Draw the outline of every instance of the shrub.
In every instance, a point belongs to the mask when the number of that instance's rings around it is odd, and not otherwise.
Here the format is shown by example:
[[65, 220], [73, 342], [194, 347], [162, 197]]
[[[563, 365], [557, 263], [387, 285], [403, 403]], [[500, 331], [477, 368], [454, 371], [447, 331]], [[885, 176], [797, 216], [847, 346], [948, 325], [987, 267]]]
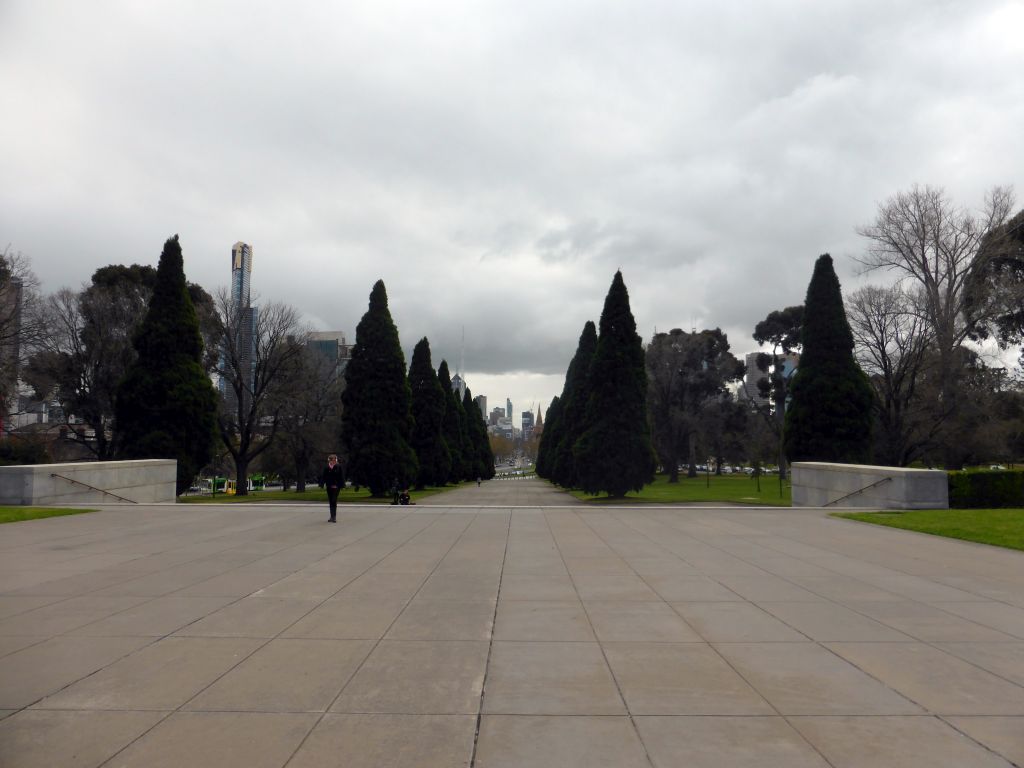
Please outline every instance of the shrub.
[[1020, 507], [1024, 506], [1024, 471], [996, 471], [976, 472], [954, 471], [948, 473], [949, 504], [951, 508], [981, 508]]
[[39, 464], [50, 463], [51, 458], [45, 446], [38, 441], [17, 439], [0, 440], [0, 466]]

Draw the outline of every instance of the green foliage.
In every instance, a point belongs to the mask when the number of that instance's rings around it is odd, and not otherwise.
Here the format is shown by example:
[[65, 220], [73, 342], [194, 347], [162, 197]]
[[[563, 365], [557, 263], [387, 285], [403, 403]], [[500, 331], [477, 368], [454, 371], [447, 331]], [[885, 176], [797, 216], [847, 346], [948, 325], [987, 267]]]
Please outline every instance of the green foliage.
[[874, 391], [853, 357], [853, 337], [846, 317], [840, 286], [829, 255], [825, 254], [817, 259], [807, 293], [802, 332], [803, 349], [799, 366], [791, 386], [791, 402], [785, 418], [785, 450], [790, 461], [822, 461], [856, 463], [867, 461], [870, 453]]
[[591, 369], [598, 344], [597, 330], [593, 322], [588, 320], [585, 324], [580, 336], [576, 352], [567, 371], [561, 402], [560, 433], [551, 468], [551, 479], [564, 487], [576, 487], [579, 483], [579, 475], [573, 449], [583, 432], [590, 392]]
[[117, 389], [116, 416], [118, 455], [122, 458], [160, 458], [177, 460], [177, 494], [187, 489], [198, 472], [212, 458], [217, 402], [217, 396], [203, 366], [203, 345], [197, 317], [185, 280], [181, 247], [176, 235], [165, 243], [160, 259], [149, 307], [133, 343], [137, 356]]
[[0, 524], [17, 522], [61, 516], [74, 515], [98, 511], [93, 509], [75, 508], [70, 508], [7, 506], [0, 506]]
[[633, 504], [664, 504], [714, 502], [733, 504], [773, 506], [791, 506], [791, 487], [788, 481], [781, 483], [777, 475], [760, 478], [760, 483], [754, 478], [745, 474], [716, 475], [712, 472], [709, 476], [702, 472], [695, 478], [680, 477], [677, 482], [671, 482], [668, 473], [658, 473], [653, 482], [645, 486], [638, 492], [629, 492], [622, 498], [601, 497], [595, 498], [580, 491], [572, 490], [571, 494], [582, 501], [597, 505], [622, 503]]
[[409, 379], [414, 426], [410, 442], [420, 464], [415, 487], [444, 485], [450, 476], [452, 461], [450, 452], [442, 432], [445, 410], [445, 393], [432, 366], [429, 342], [425, 336], [415, 347], [409, 371]]
[[356, 329], [356, 341], [346, 371], [346, 387], [343, 394], [342, 437], [348, 453], [347, 472], [353, 483], [368, 487], [374, 496], [384, 496], [395, 482], [404, 487], [414, 484], [418, 470], [416, 455], [409, 443], [413, 427], [411, 408], [411, 395], [397, 329], [390, 314], [384, 282], [378, 279], [371, 291], [368, 310], [363, 316]]
[[875, 524], [1020, 550], [1024, 550], [1024, 510], [1018, 507], [1013, 509], [973, 509], [917, 510], [859, 513], [837, 513], [833, 516]]
[[467, 452], [464, 424], [464, 412], [457, 395], [452, 389], [450, 371], [446, 360], [442, 360], [438, 370], [438, 380], [445, 395], [445, 411], [442, 432], [451, 456], [451, 467], [448, 482], [455, 483], [468, 479], [472, 471], [471, 467], [472, 457]]
[[473, 399], [468, 386], [465, 391], [462, 404], [466, 417], [466, 424], [473, 453], [473, 475], [467, 479], [490, 479], [495, 475], [493, 453], [488, 439], [485, 422], [477, 404]]
[[554, 460], [554, 455], [562, 433], [561, 424], [561, 418], [562, 408], [560, 396], [555, 396], [548, 407], [545, 418], [544, 427], [539, 445], [535, 467], [536, 475], [551, 480], [551, 471]]
[[605, 301], [600, 321], [600, 334], [590, 376], [590, 393], [580, 437], [574, 447], [579, 484], [584, 491], [591, 494], [606, 492], [611, 496], [624, 496], [628, 490], [637, 491], [653, 480], [656, 463], [651, 441], [646, 408], [647, 380], [643, 349], [630, 308], [628, 294], [620, 272], [616, 273]]
[[1021, 507], [1024, 503], [1024, 471], [1011, 471], [993, 470], [977, 472], [952, 471], [948, 473], [949, 507], [966, 509], [977, 508], [1002, 508]]
[[51, 462], [51, 458], [44, 444], [37, 440], [17, 438], [0, 439], [0, 466], [42, 464]]

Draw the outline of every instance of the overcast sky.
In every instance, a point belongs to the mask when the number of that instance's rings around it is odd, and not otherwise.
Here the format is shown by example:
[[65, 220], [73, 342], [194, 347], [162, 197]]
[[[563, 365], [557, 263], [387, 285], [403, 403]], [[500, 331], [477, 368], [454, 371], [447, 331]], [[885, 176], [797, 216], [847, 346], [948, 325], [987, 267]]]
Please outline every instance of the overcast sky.
[[738, 355], [753, 349], [752, 327], [771, 310], [802, 302], [816, 256], [832, 252], [845, 292], [863, 283], [849, 257], [865, 248], [853, 229], [870, 221], [880, 201], [915, 183], [941, 185], [962, 205], [979, 209], [986, 189], [1004, 183], [1024, 194], [1024, 2], [989, 0], [815, 0], [620, 2], [448, 2], [293, 2], [0, 0], [0, 244], [29, 256], [46, 292], [87, 282], [94, 270], [110, 263], [155, 264], [167, 236], [180, 234], [188, 279], [212, 291], [230, 281], [230, 246], [240, 239], [254, 246], [253, 290], [263, 299], [292, 303], [319, 329], [353, 333], [375, 280], [383, 277], [406, 355], [421, 336], [456, 370], [465, 329], [464, 371], [474, 394], [487, 394], [490, 408], [512, 397], [516, 412], [558, 393], [584, 321], [597, 320], [614, 271], [621, 267], [642, 338], [656, 329], [722, 327]]

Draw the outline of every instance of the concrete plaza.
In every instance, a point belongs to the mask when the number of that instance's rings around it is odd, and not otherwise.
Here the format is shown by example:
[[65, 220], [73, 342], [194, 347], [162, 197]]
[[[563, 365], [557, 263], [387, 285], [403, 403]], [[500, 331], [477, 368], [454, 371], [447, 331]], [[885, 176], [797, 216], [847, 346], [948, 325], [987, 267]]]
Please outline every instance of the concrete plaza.
[[0, 766], [373, 767], [599, 768], [880, 766], [982, 768], [1024, 763], [1024, 553], [831, 519], [818, 509], [581, 506], [537, 480], [509, 480], [458, 489], [415, 507], [341, 507], [338, 525], [327, 524], [326, 508], [305, 505], [119, 506], [91, 514], [0, 525]]

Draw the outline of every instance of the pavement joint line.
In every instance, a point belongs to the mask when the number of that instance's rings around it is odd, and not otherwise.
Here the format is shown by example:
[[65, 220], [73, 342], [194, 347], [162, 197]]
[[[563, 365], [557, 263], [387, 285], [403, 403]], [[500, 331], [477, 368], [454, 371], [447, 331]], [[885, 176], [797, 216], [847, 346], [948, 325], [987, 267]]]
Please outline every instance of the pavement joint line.
[[[644, 752], [645, 759], [649, 765], [655, 768], [655, 764], [643, 739], [628, 703], [622, 691], [620, 683], [609, 661], [603, 644], [594, 628], [590, 614], [581, 596], [574, 576], [565, 561], [565, 557], [557, 536], [551, 526], [548, 516], [545, 513], [544, 517], [550, 536], [564, 568], [565, 568], [576, 595], [583, 608], [590, 630], [593, 634], [605, 664], [630, 723], [633, 733]], [[578, 521], [607, 546], [605, 542], [581, 519]]]
[[503, 581], [509, 543], [511, 536], [512, 511], [509, 509], [505, 535], [505, 539], [501, 565], [499, 573], [498, 588], [491, 624], [491, 629], [484, 669], [484, 676], [482, 681], [470, 759], [468, 768], [475, 768], [479, 741], [481, 731], [488, 677], [495, 638], [496, 619], [501, 597], [501, 589]]
[[[776, 716], [781, 717], [784, 721], [803, 743], [807, 745], [813, 752], [820, 756], [823, 761], [834, 768], [834, 763], [828, 760], [826, 756], [799, 731], [794, 726], [788, 717], [782, 713], [768, 697], [760, 690], [738, 669], [726, 658], [724, 657], [716, 646], [698, 630], [690, 625], [683, 616], [666, 599], [664, 603], [668, 605], [679, 618], [699, 636], [703, 639], [704, 642], [715, 654], [724, 663], [742, 680], [774, 711]], [[638, 578], [650, 588], [653, 589], [640, 574], [635, 571], [626, 558], [616, 553], [626, 564], [634, 574]], [[615, 551], [614, 547], [604, 540], [597, 531], [593, 532], [610, 548]], [[648, 536], [642, 532], [636, 531], [643, 537], [648, 539], [652, 543], [656, 543]], [[748, 601], [736, 592], [733, 592], [743, 599], [743, 602], [753, 604], [752, 601]], [[625, 527], [631, 530], [636, 530], [621, 521], [618, 521]], [[586, 521], [582, 521], [590, 528], [593, 529]], [[793, 629], [806, 637], [803, 632]], [[639, 731], [637, 728], [637, 734], [639, 738]], [[632, 722], [632, 713], [630, 713], [631, 719]], [[584, 603], [584, 608], [586, 611], [586, 606]], [[810, 642], [815, 642], [809, 638]], [[609, 668], [611, 671], [611, 666], [609, 663]], [[613, 676], [614, 678], [614, 671], [612, 671]], [[716, 583], [720, 583], [715, 579]], [[617, 679], [616, 684], [618, 685]], [[744, 560], [743, 562], [748, 562]], [[603, 645], [602, 650], [603, 653]]]
[[[344, 682], [338, 692], [313, 724], [281, 767], [285, 768], [292, 761], [312, 734], [327, 715], [331, 713], [331, 709], [344, 692], [347, 687], [360, 671], [391, 629], [422, 589], [431, 576], [436, 572], [440, 564], [462, 538], [473, 523], [472, 519], [469, 524], [463, 527], [413, 594], [405, 603], [402, 609], [389, 624], [373, 644], [367, 653]], [[437, 514], [437, 519], [397, 546], [373, 565], [376, 565], [421, 534], [429, 530], [447, 518], [443, 512]], [[401, 520], [409, 519], [411, 515], [406, 514]]]
[[[880, 644], [890, 642], [897, 642], [901, 644], [913, 643], [926, 645], [942, 653], [947, 654], [976, 668], [984, 672], [999, 678], [1018, 687], [1024, 687], [1016, 682], [985, 668], [954, 655], [936, 646], [934, 642], [925, 641], [907, 632], [900, 630], [874, 618], [853, 607], [845, 605], [839, 602], [821, 594], [806, 586], [796, 583], [789, 578], [769, 571], [761, 566], [751, 562], [741, 555], [734, 554], [712, 543], [705, 541], [694, 535], [693, 538], [705, 545], [719, 550], [730, 556], [738, 559], [751, 566], [763, 571], [792, 585], [813, 593], [829, 604], [836, 605], [841, 608], [845, 608], [872, 621], [879, 623], [888, 628], [904, 634], [913, 639], [906, 641], [863, 641], [866, 642], [872, 642]], [[935, 717], [941, 717], [938, 713], [934, 713], [926, 706], [908, 694], [894, 688], [885, 681], [879, 678], [875, 675], [862, 668], [857, 664], [845, 658], [824, 643], [828, 641], [819, 641], [809, 638], [814, 643], [841, 661], [849, 664], [865, 675], [896, 695], [901, 697], [909, 701], [923, 710], [924, 715], [929, 715]], [[762, 696], [765, 700], [779, 715], [783, 717], [793, 730], [799, 734], [799, 730], [794, 727], [788, 716], [782, 715], [769, 700], [732, 665], [728, 660], [721, 656], [714, 644], [708, 642], [715, 651], [742, 679]], [[792, 558], [800, 562], [806, 563], [809, 562], [799, 557], [784, 552], [758, 541], [758, 545]], [[849, 578], [875, 588], [875, 585], [860, 580], [854, 577], [834, 571], [838, 575]], [[775, 618], [801, 634], [807, 636], [806, 634], [779, 617], [771, 614]], [[761, 608], [755, 601], [747, 600], [743, 597], [743, 601]], [[826, 566], [822, 566], [817, 563], [808, 563], [829, 570]], [[807, 742], [816, 752], [818, 751], [811, 742]], [[973, 743], [981, 744], [969, 736], [968, 737]], [[920, 601], [907, 599], [908, 602], [912, 602], [919, 603]], [[915, 574], [905, 573], [905, 575], [917, 576]], [[807, 741], [800, 733], [801, 740]], [[924, 606], [928, 603], [920, 603]], [[1014, 641], [1002, 641], [1011, 643]], [[719, 643], [723, 646], [727, 643]], [[821, 755], [824, 760], [825, 755]]]
[[[163, 718], [141, 733], [104, 761], [101, 764], [99, 768], [110, 763], [110, 762], [125, 750], [143, 738], [168, 718], [174, 714], [181, 712], [186, 705], [218, 682], [228, 674], [246, 661], [259, 651], [267, 646], [274, 640], [280, 637], [281, 633], [285, 632], [289, 628], [295, 623], [303, 618], [318, 607], [329, 598], [325, 598], [325, 600], [320, 602], [313, 608], [305, 614], [299, 617], [289, 625], [281, 629], [274, 637], [268, 638], [254, 638], [257, 639], [262, 639], [266, 641], [256, 646], [252, 651], [222, 673], [183, 702], [177, 707], [172, 710], [167, 710], [168, 712], [167, 716]], [[374, 529], [366, 535], [350, 542], [334, 552], [338, 552], [376, 533], [386, 529], [392, 525], [396, 525], [401, 523], [408, 519], [408, 515], [404, 515], [396, 520], [391, 520], [388, 524], [382, 527]], [[387, 554], [382, 556], [381, 560], [390, 554], [413, 538], [425, 529], [420, 529], [398, 544]], [[157, 638], [154, 642], [135, 650], [143, 650], [141, 649], [151, 647], [154, 643], [171, 636], [172, 635], [168, 635], [163, 638]], [[227, 605], [232, 605], [252, 595], [251, 594], [237, 598], [239, 599]], [[73, 682], [77, 683], [82, 679], [85, 679], [93, 674], [95, 674], [102, 670], [96, 670], [96, 671], [87, 676]], [[374, 566], [372, 565], [367, 567], [363, 572], [364, 573]], [[192, 626], [190, 625], [196, 622], [194, 621], [184, 626]], [[175, 633], [184, 628], [184, 627], [175, 630]], [[313, 562], [317, 562], [325, 558], [321, 558]], [[330, 553], [324, 556], [325, 557], [335, 553]], [[317, 723], [321, 722], [318, 718]], [[345, 584], [351, 583], [351, 582], [351, 580]], [[104, 667], [100, 669], [105, 669], [108, 667]], [[288, 550], [289, 547], [283, 548]], [[164, 710], [155, 710], [158, 711], [166, 711]], [[346, 686], [348, 681], [346, 679]], [[306, 735], [308, 738], [308, 731]], [[428, 529], [431, 526], [427, 526]]]

